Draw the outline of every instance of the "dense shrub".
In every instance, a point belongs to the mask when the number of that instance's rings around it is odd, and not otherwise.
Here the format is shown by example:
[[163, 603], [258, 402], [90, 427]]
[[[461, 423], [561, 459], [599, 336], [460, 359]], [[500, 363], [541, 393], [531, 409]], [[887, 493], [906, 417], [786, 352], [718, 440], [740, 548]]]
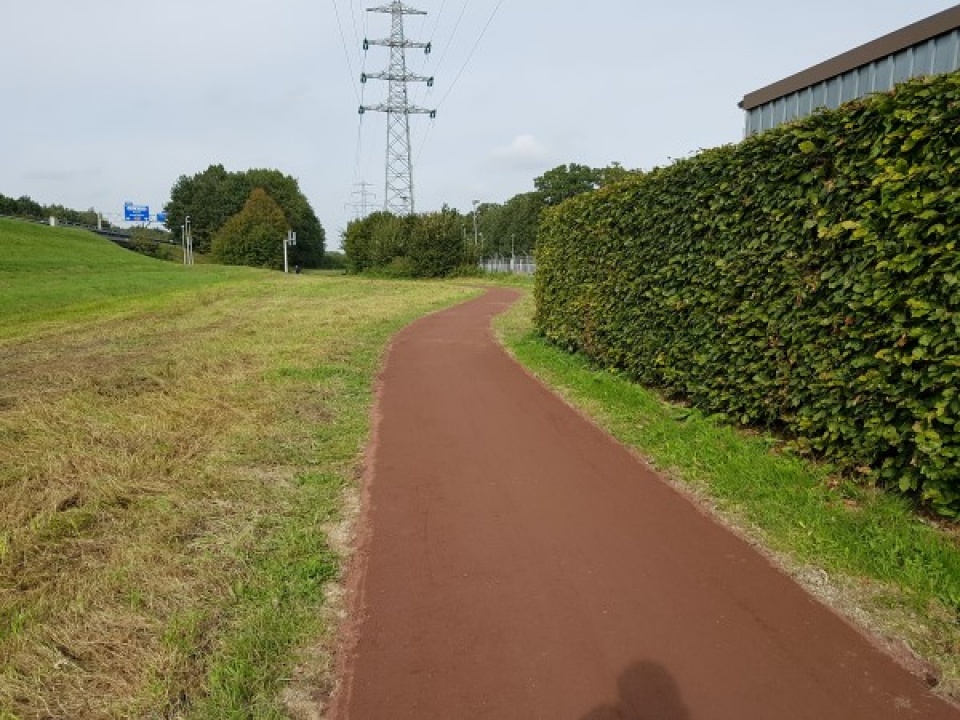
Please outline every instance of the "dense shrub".
[[464, 218], [455, 210], [445, 208], [438, 212], [407, 216], [398, 216], [385, 212], [378, 212], [351, 222], [342, 236], [348, 271], [355, 273], [365, 272], [394, 277], [442, 277], [454, 274], [466, 261], [464, 235]]
[[960, 516], [960, 236], [960, 74], [902, 84], [895, 91], [814, 116], [568, 201], [545, 214], [538, 242], [537, 325], [546, 337], [710, 411], [724, 413], [740, 423], [778, 428], [796, 436], [798, 446], [828, 457], [843, 467], [920, 497], [945, 515]]

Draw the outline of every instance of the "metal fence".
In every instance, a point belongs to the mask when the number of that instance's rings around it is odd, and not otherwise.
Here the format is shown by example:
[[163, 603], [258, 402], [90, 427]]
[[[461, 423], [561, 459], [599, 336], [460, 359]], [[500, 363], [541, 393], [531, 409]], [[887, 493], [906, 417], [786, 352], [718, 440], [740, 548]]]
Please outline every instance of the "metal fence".
[[536, 264], [535, 259], [531, 256], [523, 256], [501, 257], [498, 256], [490, 258], [483, 258], [479, 264], [479, 267], [486, 272], [494, 272], [531, 275], [535, 273], [536, 269]]

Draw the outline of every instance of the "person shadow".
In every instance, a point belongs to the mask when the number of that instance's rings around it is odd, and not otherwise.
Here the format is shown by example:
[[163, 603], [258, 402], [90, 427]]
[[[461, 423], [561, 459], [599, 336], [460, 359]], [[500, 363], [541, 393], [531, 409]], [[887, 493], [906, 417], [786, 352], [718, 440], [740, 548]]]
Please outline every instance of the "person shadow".
[[581, 720], [690, 720], [690, 714], [683, 702], [678, 688], [672, 676], [659, 664], [647, 661], [632, 663], [621, 675], [618, 682], [619, 700], [615, 705], [604, 704], [587, 713]]

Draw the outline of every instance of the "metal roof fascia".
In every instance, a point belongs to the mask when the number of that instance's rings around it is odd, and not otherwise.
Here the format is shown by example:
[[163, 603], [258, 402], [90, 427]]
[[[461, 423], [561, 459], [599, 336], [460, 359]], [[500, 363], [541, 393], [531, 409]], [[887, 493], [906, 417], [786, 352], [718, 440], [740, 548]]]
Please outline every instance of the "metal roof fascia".
[[777, 82], [747, 94], [737, 105], [744, 110], [750, 110], [776, 99], [829, 79], [952, 31], [960, 27], [960, 4], [837, 56]]

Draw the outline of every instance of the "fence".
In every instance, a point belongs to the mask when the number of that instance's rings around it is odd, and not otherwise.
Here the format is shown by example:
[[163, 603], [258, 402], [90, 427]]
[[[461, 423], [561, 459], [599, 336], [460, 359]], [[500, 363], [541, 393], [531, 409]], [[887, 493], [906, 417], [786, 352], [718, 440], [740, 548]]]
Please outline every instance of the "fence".
[[492, 272], [533, 275], [536, 270], [536, 263], [534, 258], [530, 256], [524, 256], [502, 257], [497, 256], [490, 258], [485, 258], [480, 261], [479, 267], [486, 272]]

